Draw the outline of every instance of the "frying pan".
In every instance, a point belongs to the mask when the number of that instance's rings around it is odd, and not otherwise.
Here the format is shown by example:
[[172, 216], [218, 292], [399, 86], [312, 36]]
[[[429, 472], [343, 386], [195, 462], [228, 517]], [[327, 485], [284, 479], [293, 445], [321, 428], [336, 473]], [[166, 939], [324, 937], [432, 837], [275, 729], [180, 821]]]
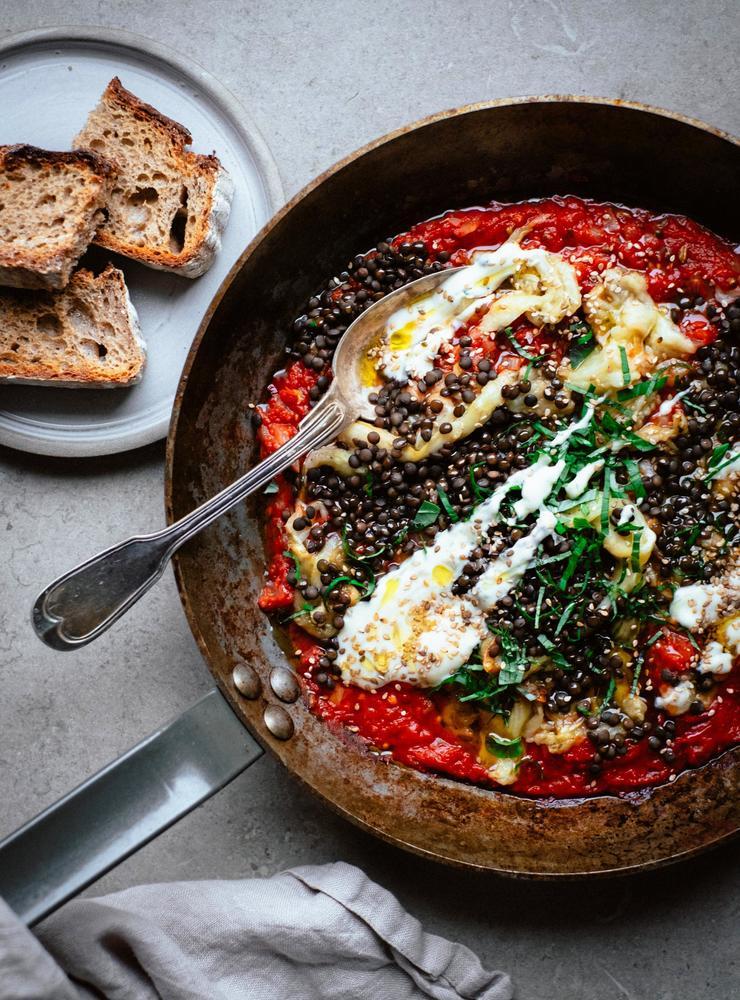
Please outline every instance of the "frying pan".
[[[740, 747], [658, 788], [616, 796], [563, 800], [536, 800], [471, 786], [381, 761], [347, 736], [333, 731], [309, 713], [285, 652], [256, 604], [265, 567], [257, 498], [231, 512], [176, 554], [175, 573], [186, 616], [219, 689], [0, 844], [0, 891], [30, 922], [38, 919], [191, 809], [269, 748], [294, 775], [342, 815], [385, 840], [446, 863], [530, 877], [567, 877], [630, 872], [682, 859], [732, 836], [740, 827]], [[258, 400], [281, 359], [292, 321], [309, 295], [353, 256], [418, 221], [454, 207], [567, 193], [687, 214], [731, 239], [740, 232], [740, 207], [735, 196], [740, 154], [737, 141], [698, 122], [642, 106], [598, 99], [549, 97], [494, 102], [439, 114], [368, 145], [317, 179], [280, 212], [245, 251], [224, 282], [201, 325], [183, 371], [167, 442], [166, 501], [168, 520], [179, 518], [239, 476], [258, 456], [246, 404]]]

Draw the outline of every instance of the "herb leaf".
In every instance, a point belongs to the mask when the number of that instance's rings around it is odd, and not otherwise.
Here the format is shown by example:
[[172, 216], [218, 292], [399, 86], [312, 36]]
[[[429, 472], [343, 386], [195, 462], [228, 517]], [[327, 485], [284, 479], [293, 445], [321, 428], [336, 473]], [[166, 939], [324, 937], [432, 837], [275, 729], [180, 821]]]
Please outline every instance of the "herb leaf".
[[624, 386], [630, 386], [631, 376], [626, 348], [622, 345], [619, 345], [619, 350], [621, 362], [622, 374], [623, 382]]
[[490, 753], [499, 758], [508, 759], [513, 759], [523, 755], [523, 742], [521, 738], [509, 739], [501, 736], [494, 732], [490, 732], [486, 737], [486, 747]]
[[596, 348], [596, 343], [593, 332], [585, 322], [577, 321], [570, 326], [571, 333], [575, 336], [570, 343], [569, 356], [570, 364], [572, 369], [577, 369], [592, 352]]
[[441, 508], [436, 504], [425, 499], [418, 508], [412, 523], [414, 530], [421, 530], [434, 524], [440, 513]]
[[506, 686], [519, 683], [524, 679], [524, 675], [529, 664], [525, 649], [507, 628], [493, 628], [491, 632], [499, 638], [501, 650], [500, 655], [503, 665], [498, 676], [499, 685]]
[[292, 551], [286, 550], [281, 554], [293, 561], [295, 578], [297, 583], [301, 578], [301, 569], [300, 564], [297, 558]]
[[510, 342], [512, 347], [518, 355], [531, 362], [539, 360], [536, 356], [529, 353], [519, 344], [511, 327], [506, 327], [503, 332]]
[[445, 490], [438, 486], [437, 489], [437, 493], [439, 501], [447, 516], [453, 524], [458, 522], [459, 518], [451, 503]]
[[[658, 392], [663, 388], [667, 381], [666, 375], [656, 375], [627, 388], [620, 389], [617, 395], [618, 400], [624, 401]], [[624, 374], [624, 365], [626, 358], [626, 352], [623, 358], [623, 376]], [[629, 369], [627, 366], [627, 377], [629, 380]]]

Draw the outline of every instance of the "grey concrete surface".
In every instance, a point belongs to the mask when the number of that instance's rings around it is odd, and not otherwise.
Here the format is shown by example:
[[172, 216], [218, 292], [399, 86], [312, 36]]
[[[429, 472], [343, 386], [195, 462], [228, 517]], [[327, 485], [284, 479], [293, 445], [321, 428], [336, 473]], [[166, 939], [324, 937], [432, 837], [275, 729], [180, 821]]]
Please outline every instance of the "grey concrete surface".
[[[623, 2], [547, 0], [445, 2], [237, 0], [124, 0], [6, 0], [0, 4], [0, 36], [38, 26], [72, 24], [122, 27], [170, 45], [212, 70], [248, 107], [276, 155], [289, 195], [343, 154], [375, 136], [428, 113], [463, 103], [519, 94], [570, 92], [641, 100], [696, 116], [730, 131], [740, 132], [737, 66], [740, 36], [736, 3], [708, 0], [693, 4], [648, 0]], [[272, 761], [265, 758], [212, 800], [97, 884], [94, 893], [145, 881], [269, 874], [288, 865], [342, 858], [358, 864], [393, 891], [430, 929], [467, 942], [489, 964], [511, 971], [521, 1000], [727, 1000], [740, 994], [737, 958], [740, 876], [738, 849], [730, 847], [682, 866], [637, 878], [558, 886], [462, 874], [407, 857], [355, 830], [314, 801]], [[37, 643], [28, 626], [28, 609], [38, 589], [53, 576], [121, 535], [162, 525], [162, 445], [108, 459], [67, 462], [0, 451], [0, 655], [2, 686], [0, 705], [0, 835], [5, 834], [209, 689], [209, 678], [189, 633], [170, 576], [115, 629], [79, 654], [56, 655]]]

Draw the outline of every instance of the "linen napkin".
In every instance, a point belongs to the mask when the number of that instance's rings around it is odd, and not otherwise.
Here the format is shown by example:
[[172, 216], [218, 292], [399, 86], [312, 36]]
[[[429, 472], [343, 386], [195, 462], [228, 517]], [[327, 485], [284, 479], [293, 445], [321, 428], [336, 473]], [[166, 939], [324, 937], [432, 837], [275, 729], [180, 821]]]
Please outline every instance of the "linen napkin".
[[33, 936], [3, 903], [0, 920], [0, 996], [9, 1000], [74, 1000], [100, 996], [117, 1000], [353, 1000], [409, 1000], [426, 997], [442, 1000], [509, 1000], [513, 995], [511, 981], [505, 973], [486, 971], [469, 948], [424, 931], [419, 922], [405, 911], [393, 895], [370, 880], [357, 868], [341, 862], [329, 865], [298, 867], [267, 879], [184, 882], [140, 886], [101, 897], [73, 900], [37, 927]]

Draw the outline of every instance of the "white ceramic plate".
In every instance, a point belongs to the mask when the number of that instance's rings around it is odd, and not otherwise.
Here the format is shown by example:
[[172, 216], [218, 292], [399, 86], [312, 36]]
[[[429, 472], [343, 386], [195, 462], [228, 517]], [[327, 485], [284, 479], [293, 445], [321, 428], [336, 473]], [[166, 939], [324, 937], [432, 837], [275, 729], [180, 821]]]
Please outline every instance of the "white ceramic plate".
[[[16, 449], [53, 456], [94, 456], [129, 450], [162, 438], [167, 431], [171, 408], [185, 356], [202, 318], [219, 285], [243, 249], [284, 200], [278, 170], [260, 134], [236, 100], [205, 70], [145, 39], [108, 28], [104, 39], [84, 29], [61, 28], [36, 31], [16, 36], [0, 44], [0, 144], [24, 142], [54, 150], [66, 150], [112, 77], [118, 75], [124, 86], [168, 116], [185, 125], [193, 135], [193, 151], [207, 153], [215, 151], [235, 182], [235, 194], [221, 252], [208, 273], [194, 280], [173, 276], [106, 253], [124, 272], [149, 350], [143, 379], [131, 389], [101, 390], [0, 386], [0, 442]], [[101, 250], [90, 251], [99, 262]]]

